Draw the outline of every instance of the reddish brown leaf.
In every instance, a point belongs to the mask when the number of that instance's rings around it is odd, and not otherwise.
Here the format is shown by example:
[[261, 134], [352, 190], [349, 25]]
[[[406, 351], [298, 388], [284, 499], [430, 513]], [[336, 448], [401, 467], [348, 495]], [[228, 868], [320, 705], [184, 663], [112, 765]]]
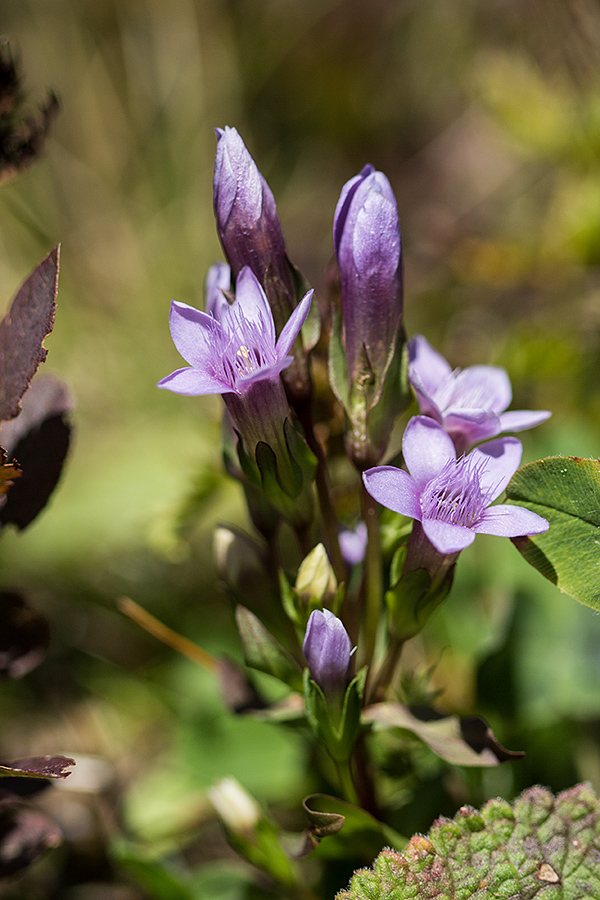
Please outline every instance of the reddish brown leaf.
[[32, 522], [46, 504], [58, 481], [69, 446], [71, 430], [67, 415], [72, 407], [72, 399], [65, 385], [57, 379], [49, 376], [37, 376], [23, 398], [21, 413], [0, 427], [0, 441], [10, 455], [15, 457], [22, 471], [22, 476], [17, 485], [12, 487], [4, 505], [0, 507], [0, 525], [12, 524], [21, 530]]
[[58, 286], [59, 250], [57, 245], [35, 269], [19, 290], [7, 314], [0, 323], [0, 421], [10, 419], [18, 414], [21, 400], [40, 364], [45, 360], [47, 352], [43, 345], [44, 339], [51, 331], [53, 326]]
[[19, 759], [0, 765], [0, 777], [53, 778], [51, 779], [65, 778], [71, 773], [66, 770], [75, 765], [75, 760], [61, 756], [44, 756]]

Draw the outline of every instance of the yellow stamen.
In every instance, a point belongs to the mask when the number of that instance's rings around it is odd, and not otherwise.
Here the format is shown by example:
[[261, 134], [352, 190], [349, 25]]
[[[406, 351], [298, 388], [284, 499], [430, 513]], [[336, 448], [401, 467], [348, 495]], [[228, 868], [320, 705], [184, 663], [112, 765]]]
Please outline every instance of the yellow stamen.
[[243, 370], [246, 372], [252, 372], [252, 366], [250, 360], [249, 350], [246, 346], [242, 345], [236, 354], [240, 361], [240, 371]]

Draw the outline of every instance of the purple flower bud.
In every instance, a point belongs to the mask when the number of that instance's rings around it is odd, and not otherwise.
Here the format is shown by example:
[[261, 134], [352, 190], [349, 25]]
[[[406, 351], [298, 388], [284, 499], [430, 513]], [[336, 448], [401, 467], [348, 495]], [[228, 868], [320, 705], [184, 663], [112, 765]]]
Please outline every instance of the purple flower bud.
[[326, 695], [331, 697], [340, 695], [349, 682], [351, 670], [352, 645], [343, 623], [329, 610], [314, 610], [310, 615], [303, 644], [303, 653], [307, 663], [311, 678], [318, 684]]
[[384, 174], [367, 164], [360, 174], [348, 181], [342, 190], [334, 216], [334, 246], [339, 266], [343, 331], [348, 378], [351, 385], [355, 379], [364, 345], [369, 364], [377, 379], [381, 378], [385, 370], [402, 317], [401, 240], [396, 201], [388, 180]]
[[[288, 315], [295, 304], [292, 299], [294, 295], [283, 234], [273, 194], [235, 128], [216, 129], [218, 138], [214, 175], [214, 207], [218, 233], [235, 281], [244, 266], [250, 267], [262, 286], [265, 287], [265, 275], [269, 267], [287, 296], [282, 312]], [[281, 325], [276, 314], [276, 325], [279, 333]]]

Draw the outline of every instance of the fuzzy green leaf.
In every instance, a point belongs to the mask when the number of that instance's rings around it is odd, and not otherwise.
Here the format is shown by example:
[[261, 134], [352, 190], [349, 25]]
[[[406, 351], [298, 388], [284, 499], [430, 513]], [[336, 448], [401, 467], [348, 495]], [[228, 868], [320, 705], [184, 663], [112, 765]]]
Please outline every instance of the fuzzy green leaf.
[[479, 813], [470, 807], [461, 808], [453, 820], [441, 819], [435, 822], [427, 837], [417, 835], [411, 839], [403, 853], [387, 850], [381, 851], [371, 870], [359, 870], [354, 874], [349, 889], [338, 894], [337, 900], [463, 900], [579, 900], [584, 897], [600, 897], [600, 804], [590, 786], [583, 784], [555, 796], [541, 787], [530, 788], [517, 798], [513, 805], [499, 799], [488, 801]]

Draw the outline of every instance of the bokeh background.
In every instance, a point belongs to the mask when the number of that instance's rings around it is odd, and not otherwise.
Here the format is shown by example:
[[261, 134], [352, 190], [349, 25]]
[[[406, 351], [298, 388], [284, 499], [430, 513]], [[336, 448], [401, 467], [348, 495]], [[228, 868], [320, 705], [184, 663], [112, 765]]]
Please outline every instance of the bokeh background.
[[[127, 595], [208, 650], [238, 655], [228, 597], [218, 584], [211, 559], [211, 532], [218, 521], [245, 523], [240, 492], [223, 477], [219, 446], [219, 403], [213, 398], [189, 399], [156, 390], [156, 381], [180, 364], [166, 325], [171, 297], [199, 306], [206, 268], [221, 256], [211, 214], [215, 126], [236, 125], [275, 194], [291, 258], [324, 297], [333, 212], [342, 184], [369, 161], [387, 174], [397, 195], [404, 239], [406, 324], [409, 333], [422, 332], [456, 365], [485, 362], [506, 366], [514, 384], [514, 408], [552, 408], [552, 420], [524, 438], [526, 460], [555, 453], [600, 456], [600, 8], [593, 0], [117, 0], [3, 0], [1, 27], [21, 61], [32, 102], [54, 88], [63, 103], [42, 158], [29, 172], [0, 190], [0, 309], [6, 307], [20, 283], [55, 243], [63, 243], [58, 311], [45, 368], [68, 381], [76, 397], [76, 442], [57, 492], [43, 515], [23, 534], [5, 533], [0, 544], [1, 584], [22, 588], [52, 621], [53, 641], [44, 664], [20, 683], [0, 683], [0, 749], [4, 758], [60, 752], [80, 759], [76, 772], [45, 801], [62, 823], [68, 843], [30, 871], [26, 881], [0, 887], [0, 896], [92, 900], [183, 897], [216, 900], [254, 896], [254, 875], [231, 859], [207, 802], [205, 789], [222, 775], [234, 775], [265, 803], [293, 807], [314, 786], [297, 737], [225, 712], [214, 677], [161, 645], [118, 612], [116, 600]], [[426, 831], [435, 815], [537, 782], [558, 790], [586, 777], [600, 791], [600, 619], [541, 580], [508, 543], [482, 537], [464, 553], [453, 597], [406, 656], [417, 674], [431, 668], [440, 706], [451, 712], [485, 714], [506, 746], [528, 750], [525, 760], [483, 772], [451, 771], [424, 755], [420, 783], [388, 784], [398, 795], [398, 828]], [[169, 878], [177, 870], [189, 893], [179, 895]], [[342, 868], [327, 897], [345, 885], [349, 873]]]

